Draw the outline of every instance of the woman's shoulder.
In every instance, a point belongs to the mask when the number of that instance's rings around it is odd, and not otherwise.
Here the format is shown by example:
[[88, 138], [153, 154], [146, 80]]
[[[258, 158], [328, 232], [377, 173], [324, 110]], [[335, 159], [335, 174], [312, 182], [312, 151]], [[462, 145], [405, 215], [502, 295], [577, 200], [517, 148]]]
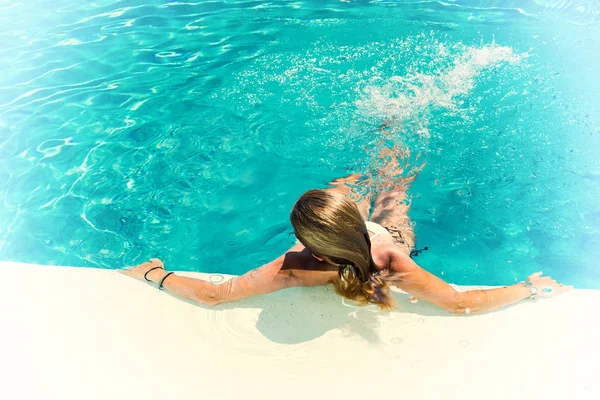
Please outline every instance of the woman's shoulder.
[[371, 253], [374, 261], [378, 270], [385, 270], [387, 269], [397, 271], [409, 268], [412, 261], [407, 250], [399, 247], [398, 245], [390, 243], [380, 243], [382, 244], [373, 245]]
[[338, 268], [318, 260], [311, 256], [308, 251], [292, 252], [286, 253], [283, 264], [278, 274], [291, 282], [291, 286], [322, 286], [330, 283], [338, 277]]
[[371, 249], [371, 255], [378, 271], [389, 269], [391, 257], [393, 252], [394, 245], [390, 243], [373, 243]]

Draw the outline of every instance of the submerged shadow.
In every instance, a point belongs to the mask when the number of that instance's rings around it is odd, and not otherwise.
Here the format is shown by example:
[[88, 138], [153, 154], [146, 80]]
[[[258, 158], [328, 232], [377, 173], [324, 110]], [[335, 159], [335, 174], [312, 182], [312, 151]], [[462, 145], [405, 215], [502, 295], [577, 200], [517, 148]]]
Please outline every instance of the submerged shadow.
[[375, 305], [361, 306], [354, 305], [337, 295], [331, 286], [322, 287], [299, 287], [286, 289], [278, 292], [248, 298], [229, 303], [224, 303], [211, 307], [185, 300], [189, 304], [216, 312], [243, 309], [261, 309], [255, 327], [263, 336], [276, 343], [285, 344], [298, 344], [316, 339], [333, 330], [340, 330], [344, 336], [359, 336], [372, 345], [382, 344], [380, 332], [385, 329], [386, 321], [394, 320], [394, 326], [404, 326], [408, 328], [418, 323], [426, 322], [427, 317], [469, 318], [473, 316], [456, 315], [423, 300], [419, 301], [415, 304], [409, 302], [410, 295], [393, 289], [392, 294], [398, 307], [390, 312], [380, 311]]

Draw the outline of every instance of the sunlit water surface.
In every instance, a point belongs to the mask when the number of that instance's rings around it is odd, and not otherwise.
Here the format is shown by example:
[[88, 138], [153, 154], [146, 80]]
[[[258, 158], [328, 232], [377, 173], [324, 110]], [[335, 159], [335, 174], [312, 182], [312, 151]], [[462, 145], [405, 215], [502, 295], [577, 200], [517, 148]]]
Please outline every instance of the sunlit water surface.
[[[278, 256], [294, 243], [288, 216], [294, 201], [305, 191], [352, 172], [375, 173], [381, 143], [409, 149], [412, 168], [426, 163], [408, 193], [419, 246], [430, 249], [414, 260], [429, 270], [456, 284], [511, 284], [538, 270], [575, 286], [599, 288], [600, 171], [599, 160], [600, 119], [598, 70], [600, 41], [599, 5], [595, 2], [487, 1], [404, 2], [330, 1], [285, 1], [165, 2], [156, 0], [79, 2], [71, 1], [0, 1], [0, 259], [43, 264], [117, 268], [160, 257], [169, 269], [241, 274]], [[377, 127], [384, 121], [393, 121], [386, 137]]]

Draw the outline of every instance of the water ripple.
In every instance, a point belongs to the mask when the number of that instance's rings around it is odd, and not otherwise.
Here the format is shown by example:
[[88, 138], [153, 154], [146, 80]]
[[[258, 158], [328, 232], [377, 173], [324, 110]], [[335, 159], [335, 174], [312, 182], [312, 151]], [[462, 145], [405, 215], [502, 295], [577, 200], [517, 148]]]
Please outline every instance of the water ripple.
[[[576, 208], [581, 215], [594, 216], [598, 167], [590, 153], [598, 126], [591, 100], [580, 101], [564, 87], [577, 82], [575, 75], [593, 77], [592, 63], [578, 61], [574, 70], [561, 66], [596, 48], [598, 5], [583, 1], [375, 1], [370, 2], [258, 1], [136, 2], [109, 0], [89, 3], [37, 1], [35, 14], [24, 2], [0, 1], [0, 141], [0, 256], [18, 261], [111, 267], [134, 264], [152, 253], [183, 268], [243, 272], [289, 246], [288, 208], [304, 189], [323, 186], [330, 179], [350, 172], [376, 170], [374, 160], [382, 141], [381, 120], [394, 120], [387, 139], [412, 149], [411, 162], [417, 159], [428, 162], [410, 194], [419, 238], [436, 244], [439, 254], [453, 250], [452, 260], [478, 260], [455, 268], [443, 267], [448, 278], [469, 276], [465, 269], [486, 262], [495, 275], [512, 278], [514, 264], [562, 257], [567, 245], [583, 234], [586, 244], [597, 229], [592, 223], [576, 232], [583, 218], [563, 209]], [[478, 246], [499, 252], [497, 257], [468, 253]], [[570, 204], [567, 193], [581, 193]], [[591, 78], [583, 89], [595, 90]], [[501, 253], [506, 249], [514, 249], [514, 256]], [[511, 258], [511, 269], [502, 263]]]

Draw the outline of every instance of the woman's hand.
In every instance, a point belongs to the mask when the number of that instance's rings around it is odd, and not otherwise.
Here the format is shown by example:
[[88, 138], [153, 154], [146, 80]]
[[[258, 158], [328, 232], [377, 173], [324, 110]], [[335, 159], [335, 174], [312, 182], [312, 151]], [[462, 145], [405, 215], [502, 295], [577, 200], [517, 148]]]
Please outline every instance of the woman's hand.
[[150, 269], [158, 267], [162, 268], [163, 270], [157, 269], [152, 272], [148, 275], [148, 279], [152, 279], [152, 275], [156, 272], [164, 272], [164, 264], [161, 260], [153, 257], [150, 261], [140, 264], [136, 266], [125, 268], [127, 269], [118, 270], [119, 272], [132, 277], [140, 280], [145, 281], [144, 276]]
[[532, 286], [537, 289], [537, 296], [543, 297], [545, 298], [554, 297], [569, 291], [573, 289], [573, 286], [566, 286], [557, 282], [550, 277], [546, 276], [542, 277], [542, 272], [538, 272], [531, 275], [527, 278], [527, 282], [531, 282]]

